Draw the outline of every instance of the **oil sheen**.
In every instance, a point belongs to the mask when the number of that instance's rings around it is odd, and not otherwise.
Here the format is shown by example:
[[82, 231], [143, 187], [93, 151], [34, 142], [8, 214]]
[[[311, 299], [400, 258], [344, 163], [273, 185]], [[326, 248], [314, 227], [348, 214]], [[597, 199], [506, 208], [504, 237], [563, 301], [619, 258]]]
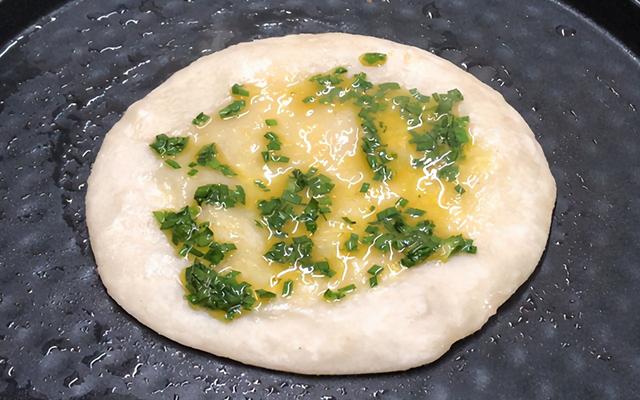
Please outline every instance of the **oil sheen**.
[[[360, 290], [369, 290], [367, 270], [375, 263], [386, 267], [379, 278], [381, 286], [394, 279], [407, 269], [399, 265], [399, 254], [382, 254], [374, 248], [361, 244], [356, 251], [346, 252], [344, 244], [352, 232], [364, 237], [364, 230], [378, 211], [394, 205], [401, 197], [409, 201], [407, 206], [427, 211], [420, 219], [430, 219], [435, 225], [435, 234], [442, 237], [459, 234], [472, 239], [474, 233], [468, 225], [491, 158], [489, 152], [474, 144], [473, 129], [470, 129], [471, 142], [465, 145], [463, 157], [458, 162], [460, 173], [458, 180], [466, 192], [462, 195], [456, 192], [453, 184], [438, 178], [435, 166], [414, 168], [411, 164], [412, 159], [419, 156], [410, 140], [406, 122], [391, 101], [388, 108], [375, 115], [385, 128], [380, 135], [389, 152], [397, 154], [397, 158], [388, 164], [395, 176], [387, 182], [375, 181], [360, 146], [362, 133], [356, 107], [349, 103], [307, 104], [302, 100], [315, 94], [317, 87], [305, 77], [283, 74], [243, 83], [248, 90], [247, 105], [239, 116], [222, 120], [217, 111], [232, 100], [231, 95], [214, 110], [194, 110], [194, 116], [202, 111], [211, 115], [211, 120], [203, 127], [190, 126], [169, 135], [189, 136], [189, 145], [175, 160], [182, 164], [182, 169], [171, 169], [159, 160], [155, 179], [163, 189], [168, 201], [176, 210], [188, 204], [194, 205], [193, 194], [198, 186], [213, 183], [225, 183], [230, 186], [241, 185], [246, 193], [246, 205], [225, 209], [203, 204], [199, 220], [208, 220], [217, 241], [232, 242], [237, 246], [216, 269], [223, 271], [230, 268], [241, 272], [241, 280], [248, 281], [255, 289], [264, 288], [280, 295], [284, 280], [294, 280], [293, 294], [288, 301], [303, 302], [316, 301], [327, 288], [336, 289], [352, 283]], [[326, 218], [318, 217], [318, 230], [310, 235], [302, 224], [290, 226], [293, 236], [308, 235], [314, 241], [313, 260], [327, 260], [336, 274], [330, 278], [305, 273], [296, 269], [271, 262], [262, 256], [274, 243], [284, 239], [274, 237], [269, 230], [255, 223], [260, 217], [256, 205], [259, 200], [280, 196], [290, 172], [297, 167], [304, 172], [313, 166], [333, 181], [331, 213]], [[219, 160], [232, 167], [238, 175], [225, 178], [220, 172], [201, 167], [195, 176], [187, 176], [188, 166], [202, 145], [216, 143]], [[287, 163], [264, 162], [261, 153], [266, 149], [267, 141], [263, 136], [268, 132], [274, 132], [283, 144], [277, 153], [291, 158]], [[444, 262], [441, 251], [429, 259], [435, 262]], [[388, 98], [408, 92], [404, 89], [388, 92]], [[269, 191], [264, 191], [253, 182], [258, 179], [265, 183]], [[364, 194], [359, 190], [365, 181], [371, 185]], [[277, 126], [267, 126], [265, 119], [276, 119]]]

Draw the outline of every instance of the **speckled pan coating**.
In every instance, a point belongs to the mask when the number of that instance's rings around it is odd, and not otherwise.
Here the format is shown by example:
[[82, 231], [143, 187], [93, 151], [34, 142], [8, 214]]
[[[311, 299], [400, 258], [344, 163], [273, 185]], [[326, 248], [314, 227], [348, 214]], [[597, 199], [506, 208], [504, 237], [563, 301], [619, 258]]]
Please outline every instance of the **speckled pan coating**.
[[[0, 242], [0, 399], [78, 398], [137, 399], [193, 398], [207, 395], [214, 398], [309, 398], [458, 399], [633, 398], [638, 392], [640, 315], [634, 310], [640, 300], [639, 233], [640, 188], [638, 127], [640, 123], [640, 68], [637, 61], [602, 31], [555, 3], [543, 1], [481, 1], [419, 2], [253, 2], [249, 3], [209, 2], [114, 1], [76, 2], [41, 21], [0, 58], [0, 214], [4, 229]], [[110, 300], [100, 283], [87, 243], [83, 201], [86, 178], [103, 136], [120, 117], [124, 109], [192, 60], [231, 44], [265, 36], [336, 30], [375, 35], [431, 50], [468, 70], [503, 94], [533, 128], [549, 158], [559, 191], [549, 248], [536, 274], [482, 331], [459, 344], [437, 363], [403, 373], [354, 377], [312, 378], [251, 368], [179, 346], [142, 327]], [[562, 37], [560, 26], [576, 32]]]

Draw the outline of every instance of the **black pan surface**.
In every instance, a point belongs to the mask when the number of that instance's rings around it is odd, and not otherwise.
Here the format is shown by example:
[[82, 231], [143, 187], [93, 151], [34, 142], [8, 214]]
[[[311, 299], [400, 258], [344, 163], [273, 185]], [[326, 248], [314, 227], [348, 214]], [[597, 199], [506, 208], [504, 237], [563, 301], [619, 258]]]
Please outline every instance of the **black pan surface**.
[[[229, 1], [89, 0], [69, 2], [22, 31], [0, 49], [0, 368], [0, 399], [194, 399], [198, 398], [269, 399], [633, 399], [640, 394], [640, 245], [640, 63], [630, 49], [583, 15], [556, 1], [531, 0], [319, 1], [298, 0], [235, 2]], [[436, 363], [401, 373], [359, 376], [309, 377], [255, 368], [186, 348], [161, 337], [134, 320], [108, 297], [96, 273], [84, 219], [85, 180], [104, 136], [129, 105], [195, 59], [241, 41], [290, 33], [340, 31], [373, 35], [424, 48], [456, 63], [502, 93], [532, 126], [548, 157], [559, 190], [548, 250], [534, 275], [480, 332], [462, 341]], [[13, 15], [1, 15], [3, 21], [13, 20]]]

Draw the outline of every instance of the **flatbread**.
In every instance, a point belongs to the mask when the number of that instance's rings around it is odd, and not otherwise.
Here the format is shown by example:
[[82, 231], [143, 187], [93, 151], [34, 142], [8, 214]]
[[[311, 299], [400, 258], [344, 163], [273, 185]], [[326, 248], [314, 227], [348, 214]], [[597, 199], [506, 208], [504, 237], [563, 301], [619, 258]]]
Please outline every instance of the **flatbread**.
[[[99, 274], [111, 297], [135, 318], [158, 333], [187, 346], [252, 365], [307, 374], [354, 374], [402, 370], [432, 362], [446, 352], [454, 342], [478, 330], [532, 273], [546, 245], [556, 193], [555, 183], [542, 151], [524, 120], [498, 93], [454, 65], [426, 51], [377, 38], [339, 33], [293, 35], [239, 44], [200, 59], [173, 76], [141, 100], [132, 105], [106, 137], [91, 171], [86, 199], [88, 228]], [[321, 301], [305, 306], [281, 299], [230, 322], [221, 321], [187, 304], [179, 276], [186, 262], [179, 258], [152, 216], [152, 211], [173, 206], [157, 179], [158, 159], [147, 147], [158, 133], [182, 131], [198, 111], [219, 109], [228, 99], [228, 90], [233, 83], [249, 81], [279, 67], [304, 76], [342, 65], [354, 71], [362, 69], [357, 56], [372, 50], [389, 54], [385, 67], [366, 70], [372, 82], [395, 81], [408, 88], [416, 87], [423, 93], [443, 92], [456, 87], [465, 95], [459, 112], [470, 117], [470, 131], [477, 145], [491, 153], [491, 168], [476, 196], [477, 202], [466, 228], [479, 250], [476, 255], [457, 255], [445, 263], [431, 261], [407, 271], [372, 290], [360, 290], [346, 301], [331, 304]]]

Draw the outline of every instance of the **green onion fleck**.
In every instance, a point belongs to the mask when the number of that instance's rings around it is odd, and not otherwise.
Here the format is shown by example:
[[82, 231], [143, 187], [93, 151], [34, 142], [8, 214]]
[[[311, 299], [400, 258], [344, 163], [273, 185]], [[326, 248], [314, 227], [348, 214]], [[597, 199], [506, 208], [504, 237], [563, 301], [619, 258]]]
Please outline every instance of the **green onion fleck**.
[[293, 291], [293, 284], [294, 284], [292, 280], [288, 280], [284, 282], [283, 286], [282, 295], [283, 297], [287, 297], [291, 295]]
[[368, 66], [379, 66], [385, 64], [387, 59], [387, 55], [383, 53], [369, 52], [370, 53], [365, 53], [360, 57], [360, 61], [363, 65]]
[[231, 91], [233, 95], [245, 96], [249, 96], [249, 91], [242, 85], [237, 83], [233, 85]]
[[192, 120], [192, 124], [198, 127], [202, 127], [206, 125], [210, 120], [210, 116], [201, 112]]
[[181, 165], [177, 162], [175, 160], [169, 159], [164, 162], [169, 166], [174, 169], [180, 169], [181, 167]]

